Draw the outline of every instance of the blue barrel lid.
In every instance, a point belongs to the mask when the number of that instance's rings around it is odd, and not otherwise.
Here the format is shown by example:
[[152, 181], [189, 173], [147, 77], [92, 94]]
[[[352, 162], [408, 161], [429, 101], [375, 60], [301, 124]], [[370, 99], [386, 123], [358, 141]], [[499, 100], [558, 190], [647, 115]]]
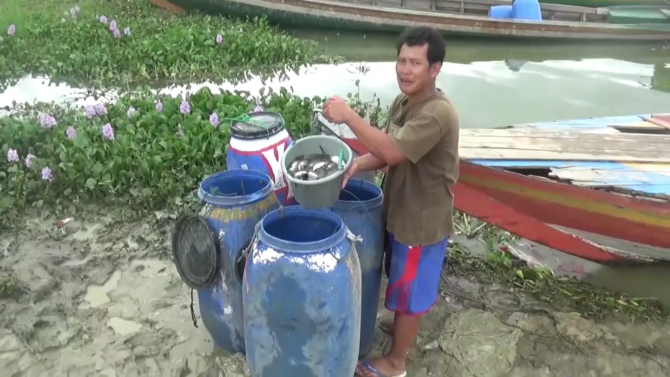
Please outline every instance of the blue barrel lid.
[[247, 120], [233, 120], [230, 128], [232, 137], [240, 139], [260, 139], [272, 136], [280, 132], [285, 129], [285, 122], [283, 118], [279, 113], [262, 111], [250, 113]]
[[189, 214], [180, 218], [177, 222], [173, 236], [172, 247], [174, 262], [178, 272], [183, 281], [190, 287], [194, 289], [201, 289], [207, 287], [214, 281], [219, 265], [220, 258], [219, 245], [213, 233], [206, 220], [199, 216]]

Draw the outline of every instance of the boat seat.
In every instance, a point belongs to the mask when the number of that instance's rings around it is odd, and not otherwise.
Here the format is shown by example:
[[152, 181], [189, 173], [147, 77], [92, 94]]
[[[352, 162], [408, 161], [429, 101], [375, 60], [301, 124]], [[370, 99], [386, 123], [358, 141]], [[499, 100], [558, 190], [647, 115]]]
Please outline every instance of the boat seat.
[[665, 23], [670, 22], [670, 14], [667, 9], [653, 8], [641, 8], [635, 9], [636, 8], [612, 9], [608, 12], [607, 21], [611, 23], [622, 24], [632, 24], [655, 23]]

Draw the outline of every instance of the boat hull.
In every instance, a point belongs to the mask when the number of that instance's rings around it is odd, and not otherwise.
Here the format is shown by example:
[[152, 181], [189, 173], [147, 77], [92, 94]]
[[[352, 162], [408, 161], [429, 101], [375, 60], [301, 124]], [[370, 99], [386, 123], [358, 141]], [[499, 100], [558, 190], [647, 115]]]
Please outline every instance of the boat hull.
[[661, 5], [665, 4], [660, 0], [656, 1], [652, 0], [643, 1], [627, 0], [543, 0], [539, 3], [546, 4], [550, 4], [569, 5], [573, 6], [594, 7], [606, 7], [615, 6], [632, 5], [636, 6], [641, 5]]
[[[670, 260], [670, 165], [652, 163], [642, 164], [623, 164], [593, 161], [564, 161], [570, 168], [566, 170], [558, 161], [542, 160], [462, 160], [460, 164], [460, 180], [453, 188], [456, 209], [504, 229], [519, 236], [569, 254], [603, 264], [638, 263]], [[592, 138], [594, 133], [605, 137], [619, 134], [617, 127], [642, 127], [648, 132], [655, 124], [639, 124], [642, 119], [651, 119], [647, 114], [640, 116], [600, 118], [530, 124], [513, 127], [528, 130], [552, 130], [556, 136], [557, 130], [588, 134]], [[518, 173], [504, 168], [524, 166], [528, 168], [554, 166], [561, 174], [596, 170], [601, 183], [591, 175], [588, 181], [575, 180], [570, 184], [561, 182], [556, 178], [544, 177]], [[345, 142], [360, 155], [368, 152], [349, 130], [341, 131], [342, 125], [332, 125], [320, 117], [318, 121], [335, 135], [343, 135]], [[468, 144], [468, 133], [473, 133], [478, 140], [477, 131], [462, 130], [461, 152], [464, 156], [471, 152], [462, 146]], [[600, 187], [616, 188], [625, 194], [593, 189]], [[610, 166], [612, 175], [607, 175], [603, 166]], [[667, 137], [658, 125], [659, 138]], [[489, 148], [494, 148], [496, 142], [485, 141]], [[635, 137], [629, 133], [624, 133], [625, 137]], [[666, 116], [653, 116], [664, 120]], [[664, 138], [657, 143], [664, 144]]]
[[527, 21], [521, 22], [510, 20], [493, 19], [485, 16], [464, 15], [430, 11], [413, 11], [337, 2], [310, 0], [216, 0], [212, 1], [200, 0], [150, 0], [155, 4], [166, 8], [188, 10], [195, 9], [210, 13], [243, 18], [266, 17], [272, 22], [287, 27], [311, 27], [368, 32], [390, 32], [397, 33], [411, 26], [422, 25], [431, 26], [446, 35], [454, 35], [491, 38], [563, 41], [650, 41], [670, 39], [670, 25], [618, 25], [588, 22]]
[[[456, 188], [456, 207], [470, 213], [475, 212], [486, 214], [491, 210], [489, 204], [470, 199], [467, 190], [474, 190], [520, 213], [531, 217], [544, 224], [551, 224], [553, 228], [560, 227], [574, 229], [584, 232], [581, 237], [571, 232], [560, 231], [575, 237], [587, 239], [600, 249], [614, 255], [606, 261], [599, 252], [574, 249], [564, 241], [559, 241], [556, 237], [538, 238], [536, 230], [526, 229], [515, 232], [521, 236], [560, 250], [570, 250], [573, 255], [601, 262], [613, 262], [626, 259], [647, 260], [670, 260], [670, 203], [638, 198], [579, 187], [478, 165], [470, 162], [462, 161], [459, 182], [465, 188]], [[630, 246], [618, 251], [601, 243], [586, 233], [605, 236], [623, 241]], [[493, 222], [498, 226], [508, 229], [516, 219], [503, 218]], [[464, 195], [459, 198], [459, 192]]]

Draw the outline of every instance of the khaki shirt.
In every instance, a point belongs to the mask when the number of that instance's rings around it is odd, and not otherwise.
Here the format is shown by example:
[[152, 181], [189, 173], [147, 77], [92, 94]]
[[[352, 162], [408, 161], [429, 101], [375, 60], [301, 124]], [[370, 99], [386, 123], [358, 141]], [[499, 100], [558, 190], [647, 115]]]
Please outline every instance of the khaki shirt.
[[384, 197], [384, 213], [387, 231], [394, 234], [395, 240], [409, 246], [430, 245], [438, 242], [454, 233], [453, 216], [453, 194], [450, 187], [457, 182], [459, 171], [458, 143], [459, 137], [459, 123], [456, 111], [442, 92], [437, 93], [417, 104], [409, 106], [405, 95], [398, 96], [391, 106], [389, 124], [386, 130], [392, 141], [407, 158], [405, 162], [389, 168], [383, 185]]

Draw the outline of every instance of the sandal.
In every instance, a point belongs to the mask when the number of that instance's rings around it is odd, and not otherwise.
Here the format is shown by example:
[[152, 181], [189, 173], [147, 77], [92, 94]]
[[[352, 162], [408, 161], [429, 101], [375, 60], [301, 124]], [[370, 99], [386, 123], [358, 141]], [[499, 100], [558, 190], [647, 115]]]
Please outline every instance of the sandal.
[[[361, 377], [369, 377], [371, 372], [373, 377], [407, 377], [407, 372], [405, 371], [400, 374], [392, 376], [383, 373], [378, 370], [370, 365], [370, 359], [366, 359], [357, 364], [355, 375]], [[359, 374], [359, 368], [364, 368], [366, 372], [365, 374]]]

